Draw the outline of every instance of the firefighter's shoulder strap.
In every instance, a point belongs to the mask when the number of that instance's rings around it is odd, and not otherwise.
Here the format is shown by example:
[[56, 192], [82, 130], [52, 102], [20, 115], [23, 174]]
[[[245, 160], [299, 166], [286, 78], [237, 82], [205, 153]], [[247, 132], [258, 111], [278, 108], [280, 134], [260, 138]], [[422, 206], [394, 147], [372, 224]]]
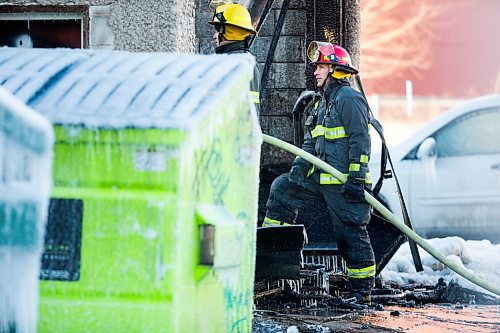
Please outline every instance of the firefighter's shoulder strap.
[[[397, 190], [404, 222], [409, 228], [413, 229], [404, 198], [402, 192], [388, 148], [386, 143], [381, 124], [374, 118], [368, 103], [365, 98], [366, 103], [369, 111], [372, 127], [375, 128], [381, 139], [381, 143], [382, 147], [381, 151], [380, 176], [374, 187], [372, 192], [375, 197], [378, 197], [384, 179], [393, 177], [397, 186]], [[409, 244], [415, 267], [417, 272], [424, 271], [418, 249], [414, 241], [409, 240]], [[387, 161], [389, 161], [391, 169], [386, 171]]]
[[391, 170], [387, 170], [386, 171], [388, 157], [389, 153], [386, 144], [385, 140], [382, 126], [378, 120], [374, 118], [368, 105], [371, 120], [370, 121], [372, 127], [376, 130], [380, 137], [382, 143], [381, 152], [380, 171], [380, 175], [372, 190], [374, 196], [378, 196], [379, 193], [383, 184], [383, 180], [387, 178], [392, 178], [392, 172], [390, 171], [393, 169], [391, 163]]

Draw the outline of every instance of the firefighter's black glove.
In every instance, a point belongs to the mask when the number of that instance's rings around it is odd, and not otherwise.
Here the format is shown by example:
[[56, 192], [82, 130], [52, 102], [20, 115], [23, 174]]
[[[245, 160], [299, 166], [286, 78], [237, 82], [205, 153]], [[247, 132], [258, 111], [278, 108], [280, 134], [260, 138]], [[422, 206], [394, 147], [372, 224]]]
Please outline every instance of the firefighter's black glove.
[[365, 198], [364, 193], [364, 180], [361, 180], [349, 177], [342, 187], [341, 192], [344, 196], [345, 200], [348, 202], [364, 202]]
[[305, 187], [306, 181], [305, 177], [305, 173], [300, 165], [293, 165], [288, 175], [288, 177], [289, 181], [303, 187]]

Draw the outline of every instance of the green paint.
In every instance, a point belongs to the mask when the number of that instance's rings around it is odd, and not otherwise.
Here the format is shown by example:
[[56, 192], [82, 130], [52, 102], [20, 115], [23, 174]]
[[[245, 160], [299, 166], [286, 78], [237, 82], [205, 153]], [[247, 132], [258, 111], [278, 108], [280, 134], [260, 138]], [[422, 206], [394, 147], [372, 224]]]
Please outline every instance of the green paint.
[[[56, 281], [40, 281], [39, 332], [251, 332], [253, 289], [260, 147], [262, 140], [256, 117], [250, 110], [247, 98], [248, 78], [244, 78], [231, 86], [210, 112], [188, 129], [96, 129], [56, 126], [53, 198], [82, 198], [84, 205], [82, 228], [80, 279], [72, 282]], [[200, 224], [213, 224], [215, 229], [215, 262], [213, 266], [200, 266]]]

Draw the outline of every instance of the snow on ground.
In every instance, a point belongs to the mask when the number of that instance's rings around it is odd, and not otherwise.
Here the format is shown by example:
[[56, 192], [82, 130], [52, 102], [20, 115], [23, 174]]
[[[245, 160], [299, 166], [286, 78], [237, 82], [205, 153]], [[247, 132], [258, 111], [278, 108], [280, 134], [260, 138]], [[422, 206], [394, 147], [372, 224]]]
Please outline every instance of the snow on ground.
[[[494, 285], [500, 285], [500, 244], [493, 244], [487, 240], [478, 241], [472, 240], [465, 240], [459, 237], [447, 237], [445, 238], [437, 238], [428, 240], [429, 244], [451, 260], [457, 263], [481, 278], [488, 281]], [[424, 270], [423, 272], [416, 272], [413, 262], [408, 243], [404, 243], [396, 253], [384, 269], [381, 274], [382, 279], [386, 282], [392, 282], [402, 285], [411, 283], [422, 284], [436, 284], [441, 276], [447, 283], [453, 280], [458, 283], [463, 287], [483, 292], [491, 293], [475, 285], [448, 268], [421, 248], [419, 250]]]

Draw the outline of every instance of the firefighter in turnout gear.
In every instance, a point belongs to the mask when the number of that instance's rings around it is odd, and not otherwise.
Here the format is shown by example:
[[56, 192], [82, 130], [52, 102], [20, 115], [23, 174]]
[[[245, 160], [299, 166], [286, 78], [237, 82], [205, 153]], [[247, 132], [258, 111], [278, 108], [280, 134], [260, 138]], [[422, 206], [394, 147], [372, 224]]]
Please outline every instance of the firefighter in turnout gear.
[[316, 85], [323, 95], [321, 101], [314, 106], [305, 123], [307, 128], [302, 149], [316, 156], [346, 175], [348, 180], [344, 184], [333, 176], [320, 170], [304, 159], [299, 157], [295, 159], [289, 173], [281, 175], [273, 182], [266, 206], [267, 211], [263, 226], [294, 224], [298, 210], [309, 200], [321, 197], [325, 198], [334, 229], [334, 236], [339, 250], [347, 265], [350, 295], [357, 302], [370, 302], [370, 290], [374, 286], [375, 270], [375, 258], [366, 227], [370, 219], [371, 208], [364, 198], [364, 188], [371, 189], [371, 181], [368, 167], [371, 145], [369, 133], [370, 121], [368, 106], [363, 96], [350, 87], [347, 78], [358, 72], [352, 65], [350, 57], [346, 50], [337, 45], [321, 42], [311, 42], [308, 48], [308, 57], [315, 68]]
[[[243, 5], [231, 3], [217, 2], [215, 3], [222, 3], [215, 8], [212, 20], [208, 23], [215, 27], [215, 33], [213, 37], [215, 44], [215, 50], [216, 54], [224, 54], [249, 53], [250, 38], [256, 33], [251, 21], [251, 17], [247, 9]], [[252, 82], [250, 84], [250, 97], [255, 106], [258, 115], [260, 115], [260, 83], [261, 73], [258, 63], [254, 68], [254, 74]]]

